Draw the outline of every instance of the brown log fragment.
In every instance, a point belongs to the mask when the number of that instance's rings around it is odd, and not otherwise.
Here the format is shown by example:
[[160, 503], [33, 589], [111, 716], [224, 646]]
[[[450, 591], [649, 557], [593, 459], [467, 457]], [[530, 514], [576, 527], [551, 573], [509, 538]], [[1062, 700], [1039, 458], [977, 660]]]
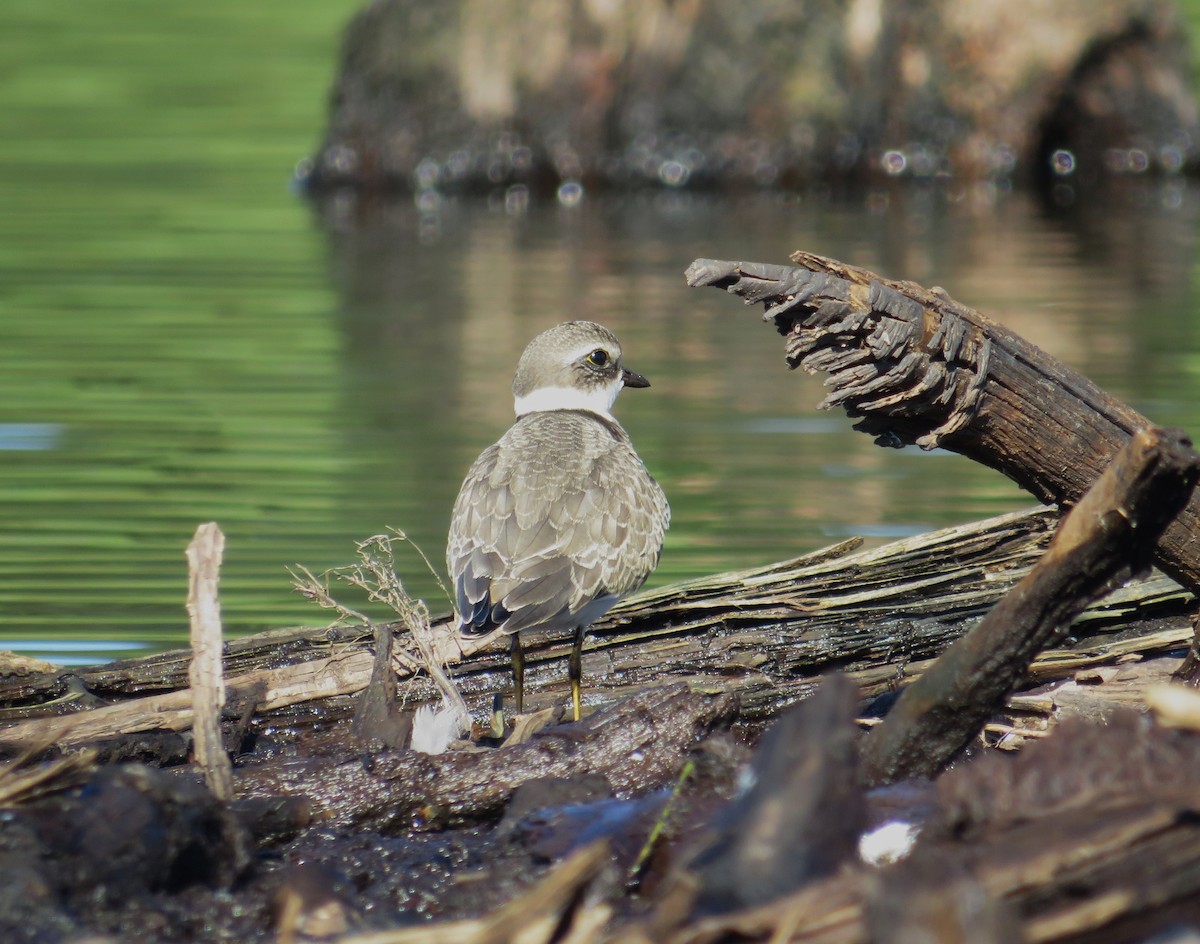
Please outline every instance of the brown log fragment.
[[372, 625], [375, 651], [370, 681], [358, 695], [351, 727], [352, 733], [365, 741], [376, 741], [386, 748], [399, 749], [407, 746], [411, 737], [413, 718], [411, 712], [403, 712], [398, 702], [397, 679], [392, 667], [395, 637], [387, 624], [377, 623]]
[[877, 784], [933, 774], [950, 762], [976, 735], [1026, 675], [1035, 655], [1047, 646], [1065, 639], [1071, 622], [1091, 601], [1147, 568], [1160, 533], [1190, 497], [1200, 471], [1200, 458], [1181, 435], [1155, 429], [1138, 431], [1075, 508], [1065, 518], [1046, 553], [1028, 575], [994, 607], [978, 626], [950, 646], [931, 668], [903, 692], [884, 722], [864, 740], [863, 765], [868, 780]]
[[[827, 372], [830, 391], [820, 408], [844, 407], [858, 430], [872, 434], [880, 445], [950, 449], [1002, 472], [1043, 501], [1069, 507], [1078, 501], [1132, 434], [1151, 422], [1069, 367], [982, 314], [951, 299], [944, 291], [883, 278], [867, 270], [806, 252], [796, 252], [791, 266], [696, 259], [685, 273], [689, 285], [718, 287], [765, 308], [764, 320], [773, 322], [785, 339], [788, 366]], [[1155, 562], [1191, 590], [1200, 589], [1200, 495], [1195, 495], [1160, 539]]]
[[689, 693], [682, 684], [639, 693], [574, 724], [541, 731], [526, 743], [502, 749], [428, 755], [413, 751], [380, 753], [361, 762], [347, 763], [342, 759], [315, 758], [291, 764], [274, 763], [243, 768], [235, 775], [235, 793], [244, 800], [281, 796], [303, 796], [309, 799], [311, 816], [334, 828], [410, 829], [415, 822], [430, 827], [492, 816], [502, 809], [518, 785], [535, 778], [603, 774], [616, 792], [642, 792], [673, 781], [691, 748], [705, 735], [730, 723], [736, 704], [731, 696], [712, 697]]

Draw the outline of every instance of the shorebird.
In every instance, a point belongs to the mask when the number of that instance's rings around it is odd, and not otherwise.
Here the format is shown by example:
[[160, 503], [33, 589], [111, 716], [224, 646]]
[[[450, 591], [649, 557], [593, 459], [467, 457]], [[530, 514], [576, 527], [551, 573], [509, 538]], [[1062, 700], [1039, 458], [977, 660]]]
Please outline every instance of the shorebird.
[[523, 711], [524, 659], [519, 633], [532, 629], [574, 631], [569, 667], [574, 719], [581, 717], [582, 646], [587, 629], [622, 597], [640, 587], [657, 564], [671, 513], [665, 495], [645, 467], [611, 409], [622, 387], [648, 388], [647, 378], [623, 366], [620, 342], [608, 328], [592, 322], [572, 320], [535, 336], [520, 357], [512, 385], [516, 419], [507, 432], [480, 455], [468, 472], [455, 504], [448, 538], [447, 563], [456, 599], [459, 632], [467, 636], [509, 634], [517, 714]]

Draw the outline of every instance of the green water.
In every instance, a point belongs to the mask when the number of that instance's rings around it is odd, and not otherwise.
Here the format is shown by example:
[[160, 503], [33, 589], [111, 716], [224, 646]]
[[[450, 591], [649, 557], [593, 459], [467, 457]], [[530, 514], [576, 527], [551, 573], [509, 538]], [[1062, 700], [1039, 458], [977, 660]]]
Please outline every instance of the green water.
[[[175, 646], [186, 637], [184, 548], [198, 523], [216, 519], [228, 537], [221, 601], [231, 634], [328, 619], [291, 589], [286, 568], [298, 562], [317, 570], [352, 560], [355, 541], [390, 527], [403, 528], [440, 568], [449, 510], [466, 465], [511, 421], [510, 373], [527, 338], [566, 317], [602, 320], [621, 334], [631, 366], [652, 378], [652, 389], [624, 393], [616, 409], [675, 509], [657, 583], [791, 556], [858, 532], [878, 541], [1029, 505], [1007, 479], [949, 454], [877, 449], [839, 413], [816, 413], [821, 381], [785, 372], [780, 341], [753, 311], [713, 290], [687, 290], [681, 273], [695, 256], [783, 261], [793, 247], [813, 250], [948, 290], [1064, 358], [1160, 422], [1200, 430], [1200, 309], [1195, 290], [1198, 199], [1186, 181], [1136, 182], [1116, 198], [1049, 210], [1030, 197], [977, 187], [725, 200], [664, 194], [507, 210], [503, 199], [364, 207], [347, 198], [314, 208], [288, 193], [290, 170], [318, 139], [340, 29], [355, 3], [194, 4], [117, 2], [60, 9], [40, 2], [8, 2], [2, 15], [0, 93], [0, 422], [0, 644], [63, 659], [101, 659], [126, 645]], [[403, 579], [437, 611], [449, 606], [414, 552], [400, 554]]]

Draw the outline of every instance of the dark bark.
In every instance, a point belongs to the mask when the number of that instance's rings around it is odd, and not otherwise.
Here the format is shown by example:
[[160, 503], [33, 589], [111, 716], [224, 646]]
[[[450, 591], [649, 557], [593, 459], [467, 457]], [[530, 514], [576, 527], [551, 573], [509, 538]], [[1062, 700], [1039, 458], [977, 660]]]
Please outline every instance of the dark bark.
[[520, 784], [533, 779], [602, 774], [617, 792], [638, 795], [673, 781], [692, 747], [704, 736], [731, 723], [737, 702], [729, 696], [712, 697], [689, 693], [681, 684], [634, 695], [573, 725], [559, 725], [536, 734], [528, 742], [503, 749], [428, 755], [412, 751], [382, 753], [348, 763], [342, 758], [311, 758], [291, 764], [278, 762], [243, 768], [235, 773], [235, 793], [243, 801], [278, 796], [307, 797], [311, 815], [330, 827], [400, 831], [418, 825], [427, 828], [497, 816]]
[[857, 688], [842, 675], [828, 677], [814, 695], [781, 717], [764, 736], [751, 765], [752, 786], [719, 816], [707, 840], [687, 866], [699, 879], [694, 907], [706, 915], [765, 903], [832, 874], [856, 857], [858, 840], [867, 818], [865, 799], [859, 776], [858, 731], [854, 721], [858, 700]]

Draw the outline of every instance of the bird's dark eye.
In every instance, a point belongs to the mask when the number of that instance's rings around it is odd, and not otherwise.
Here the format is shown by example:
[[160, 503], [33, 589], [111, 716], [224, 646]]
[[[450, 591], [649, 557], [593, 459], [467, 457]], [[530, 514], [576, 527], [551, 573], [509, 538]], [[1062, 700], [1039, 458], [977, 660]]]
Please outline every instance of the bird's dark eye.
[[590, 353], [586, 358], [589, 363], [597, 367], [605, 367], [609, 362], [609, 355], [604, 349], [597, 349]]

